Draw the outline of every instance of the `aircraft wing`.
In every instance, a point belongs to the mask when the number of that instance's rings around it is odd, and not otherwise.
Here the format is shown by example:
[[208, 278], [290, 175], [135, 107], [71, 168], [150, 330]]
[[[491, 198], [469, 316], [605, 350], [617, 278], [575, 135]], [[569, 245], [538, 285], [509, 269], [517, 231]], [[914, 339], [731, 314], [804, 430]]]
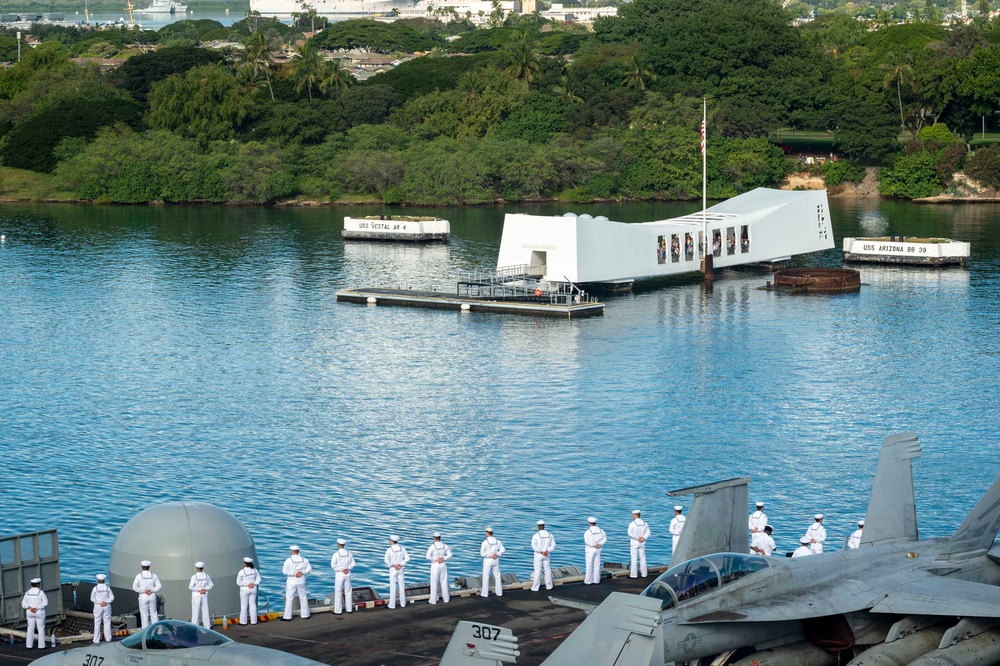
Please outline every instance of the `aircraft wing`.
[[724, 609], [718, 609], [711, 606], [681, 608], [678, 612], [686, 611], [679, 619], [679, 624], [689, 624], [731, 622], [774, 622], [814, 618], [866, 610], [882, 600], [886, 594], [876, 592], [863, 585], [852, 585], [852, 581], [845, 581], [841, 589], [833, 590], [825, 586], [815, 586]]
[[871, 608], [872, 612], [880, 613], [980, 617], [1000, 618], [1000, 587], [957, 579], [929, 575], [912, 581], [906, 581], [894, 586], [884, 599]]

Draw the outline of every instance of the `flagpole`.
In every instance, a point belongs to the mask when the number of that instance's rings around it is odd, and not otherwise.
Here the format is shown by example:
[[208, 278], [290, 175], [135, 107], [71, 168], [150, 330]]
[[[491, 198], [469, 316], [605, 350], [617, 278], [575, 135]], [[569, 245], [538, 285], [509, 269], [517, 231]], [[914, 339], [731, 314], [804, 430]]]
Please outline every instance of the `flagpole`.
[[701, 129], [701, 149], [703, 160], [703, 209], [702, 213], [703, 227], [703, 258], [705, 261], [705, 267], [706, 273], [708, 268], [707, 263], [708, 246], [707, 229], [707, 139], [707, 98], [703, 98], [703, 119]]

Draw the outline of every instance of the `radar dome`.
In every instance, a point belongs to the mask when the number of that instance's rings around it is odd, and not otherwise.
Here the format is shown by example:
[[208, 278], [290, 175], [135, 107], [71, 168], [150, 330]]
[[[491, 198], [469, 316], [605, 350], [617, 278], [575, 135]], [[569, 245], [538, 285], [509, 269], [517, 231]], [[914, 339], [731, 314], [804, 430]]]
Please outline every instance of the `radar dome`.
[[[187, 585], [195, 571], [194, 562], [205, 562], [205, 571], [212, 579], [214, 587], [209, 593], [209, 610], [214, 617], [238, 615], [240, 606], [239, 593], [236, 581], [244, 557], [252, 557], [259, 568], [253, 539], [243, 524], [230, 513], [212, 504], [197, 502], [170, 502], [147, 508], [130, 519], [120, 531], [113, 545], [109, 565], [109, 585], [131, 591], [134, 578], [139, 573], [141, 560], [151, 561], [150, 570], [158, 576], [162, 584], [161, 595], [166, 616], [186, 620], [191, 615], [191, 593]], [[127, 597], [120, 602], [123, 609], [136, 603], [135, 599]]]

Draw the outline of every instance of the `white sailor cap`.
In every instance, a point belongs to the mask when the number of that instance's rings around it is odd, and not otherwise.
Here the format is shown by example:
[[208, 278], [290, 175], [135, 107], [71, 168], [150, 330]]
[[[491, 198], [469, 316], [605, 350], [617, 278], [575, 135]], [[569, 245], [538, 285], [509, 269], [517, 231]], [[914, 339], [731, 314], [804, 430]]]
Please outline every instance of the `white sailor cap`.
[[595, 524], [598, 522], [596, 517], [590, 516], [587, 520], [588, 523]]
[[441, 533], [439, 532], [434, 532], [432, 535], [433, 538], [439, 538], [441, 537]]
[[818, 513], [814, 515], [815, 520], [822, 520], [823, 518], [823, 514], [819, 513]]
[[809, 544], [811, 540], [808, 536], [802, 536], [800, 539], [800, 543], [803, 544]]
[[393, 542], [397, 542], [400, 540], [398, 535], [390, 535], [389, 540]]
[[485, 530], [485, 532], [492, 534], [493, 532], [493, 528], [491, 527], [486, 527]]
[[39, 578], [34, 578], [29, 582], [33, 585], [36, 585], [41, 583], [41, 579]]
[[342, 538], [338, 538], [336, 542], [339, 545], [346, 545], [346, 541]]
[[543, 526], [545, 525], [545, 521], [543, 520], [538, 520], [536, 524], [538, 525], [536, 526]]
[[681, 505], [676, 505], [672, 508], [674, 508], [674, 511], [681, 511], [683, 510], [683, 506]]
[[765, 505], [763, 501], [758, 501], [754, 504], [758, 507], [762, 507]]
[[862, 519], [858, 521], [858, 525], [863, 527], [865, 525], [865, 521], [866, 520]]
[[634, 515], [639, 514], [641, 514], [641, 511], [638, 509], [633, 509], [631, 513]]
[[295, 545], [292, 545], [288, 547], [290, 551], [300, 551], [299, 546]]
[[103, 581], [106, 579], [106, 575], [104, 574], [99, 574], [95, 576], [98, 581]]
[[244, 563], [251, 564], [253, 563], [253, 559], [249, 557], [244, 557], [243, 560]]
[[147, 560], [143, 560], [139, 563], [141, 567], [149, 567], [151, 566], [151, 562]]
[[196, 562], [195, 562], [194, 566], [199, 569], [205, 568], [203, 567], [205, 566], [204, 562], [200, 561]]

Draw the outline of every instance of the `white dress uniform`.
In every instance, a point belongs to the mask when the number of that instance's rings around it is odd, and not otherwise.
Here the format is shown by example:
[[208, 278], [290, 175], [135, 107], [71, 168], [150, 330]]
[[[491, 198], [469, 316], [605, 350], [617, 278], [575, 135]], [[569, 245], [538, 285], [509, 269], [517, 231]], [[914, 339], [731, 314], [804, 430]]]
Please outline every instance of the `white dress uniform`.
[[676, 514], [671, 521], [669, 528], [669, 532], [672, 538], [672, 554], [676, 552], [679, 538], [683, 530], [687, 518], [681, 514]]
[[236, 582], [240, 590], [240, 625], [246, 625], [249, 617], [249, 624], [257, 624], [258, 620], [257, 604], [258, 588], [262, 579], [258, 570], [252, 566], [253, 562], [251, 558], [244, 558], [244, 566], [237, 575]]
[[192, 617], [191, 623], [195, 624], [199, 624], [199, 615], [201, 615], [201, 623], [203, 627], [210, 628], [211, 624], [209, 615], [208, 598], [208, 591], [215, 586], [209, 575], [203, 571], [197, 571], [191, 578], [189, 582], [189, 589], [192, 593], [191, 601]]
[[430, 597], [428, 601], [431, 604], [436, 604], [439, 590], [442, 601], [447, 604], [450, 600], [450, 594], [447, 570], [447, 562], [452, 556], [451, 548], [439, 540], [435, 540], [429, 547], [426, 554], [426, 559], [431, 562], [430, 567]]
[[810, 543], [805, 535], [800, 539], [800, 545], [793, 553], [791, 557], [794, 558], [813, 555], [815, 554], [809, 547]]
[[503, 592], [499, 562], [499, 557], [505, 553], [505, 548], [500, 540], [492, 536], [492, 532], [490, 532], [486, 539], [482, 542], [480, 552], [483, 559], [482, 584], [481, 597], [487, 597], [489, 588], [489, 579], [492, 572], [494, 580], [494, 587], [496, 596], [502, 596]]
[[296, 547], [289, 550], [296, 551], [286, 559], [283, 566], [283, 573], [286, 577], [286, 585], [285, 606], [283, 620], [291, 620], [293, 616], [293, 608], [295, 597], [298, 596], [300, 607], [300, 617], [304, 619], [309, 618], [311, 613], [309, 608], [305, 582], [306, 576], [312, 572], [311, 563], [297, 552], [300, 550]]
[[858, 549], [860, 546], [863, 533], [864, 521], [860, 521], [858, 524], [858, 529], [852, 533], [848, 540], [847, 547], [849, 549]]
[[94, 626], [94, 632], [93, 644], [99, 644], [101, 640], [102, 630], [106, 641], [112, 641], [111, 628], [111, 604], [114, 600], [114, 596], [109, 586], [104, 582], [106, 578], [102, 575], [97, 578], [98, 583], [92, 590], [90, 599], [93, 604]]
[[757, 545], [757, 541], [760, 536], [764, 534], [764, 528], [768, 523], [768, 517], [763, 511], [763, 504], [758, 504], [755, 512], [749, 516], [748, 523], [748, 528], [751, 533], [750, 539], [751, 553], [755, 552], [751, 549]]
[[551, 553], [556, 547], [554, 536], [544, 528], [544, 523], [539, 523], [540, 529], [533, 535], [531, 543], [534, 554], [534, 567], [531, 590], [535, 592], [539, 590], [543, 571], [546, 589], [553, 590], [553, 583], [550, 559]]
[[761, 554], [765, 556], [770, 556], [776, 549], [776, 544], [772, 537], [766, 533], [763, 532], [758, 535], [754, 548], [755, 547], [762, 552], [753, 554]]
[[40, 587], [35, 587], [36, 583], [40, 583], [40, 579], [33, 579], [31, 588], [26, 591], [22, 598], [21, 607], [26, 610], [27, 628], [26, 648], [34, 648], [34, 640], [37, 634], [39, 649], [45, 648], [45, 626], [47, 597]]
[[335, 572], [335, 591], [334, 614], [341, 614], [346, 606], [346, 613], [353, 613], [352, 583], [351, 572], [355, 566], [355, 560], [352, 553], [344, 547], [346, 542], [338, 539], [338, 548], [333, 554], [331, 560], [331, 566]]
[[147, 567], [134, 577], [132, 589], [138, 594], [138, 602], [140, 613], [141, 625], [143, 629], [158, 620], [157, 607], [157, 593], [161, 590], [162, 586], [158, 576], [147, 568], [151, 565], [145, 560], [141, 566]]
[[[637, 578], [640, 573], [642, 577], [646, 577], [648, 573], [647, 563], [645, 550], [646, 542], [650, 535], [650, 530], [647, 523], [638, 516], [629, 524], [628, 533], [630, 540], [630, 578]], [[637, 510], [633, 515], [639, 514]]]
[[814, 554], [819, 554], [823, 552], [823, 544], [827, 537], [826, 531], [822, 524], [819, 520], [823, 514], [817, 514], [817, 521], [810, 525], [806, 532], [805, 537], [809, 538], [810, 542], [809, 546]]
[[586, 567], [585, 584], [599, 584], [601, 573], [602, 568], [601, 563], [601, 548], [607, 540], [606, 534], [601, 528], [596, 525], [596, 519], [589, 517], [588, 522], [591, 526], [584, 532]]
[[388, 604], [389, 609], [395, 608], [397, 599], [397, 589], [400, 608], [406, 606], [404, 571], [406, 564], [410, 558], [406, 549], [398, 544], [398, 537], [389, 537], [393, 544], [385, 551], [384, 562], [389, 569], [390, 598]]

